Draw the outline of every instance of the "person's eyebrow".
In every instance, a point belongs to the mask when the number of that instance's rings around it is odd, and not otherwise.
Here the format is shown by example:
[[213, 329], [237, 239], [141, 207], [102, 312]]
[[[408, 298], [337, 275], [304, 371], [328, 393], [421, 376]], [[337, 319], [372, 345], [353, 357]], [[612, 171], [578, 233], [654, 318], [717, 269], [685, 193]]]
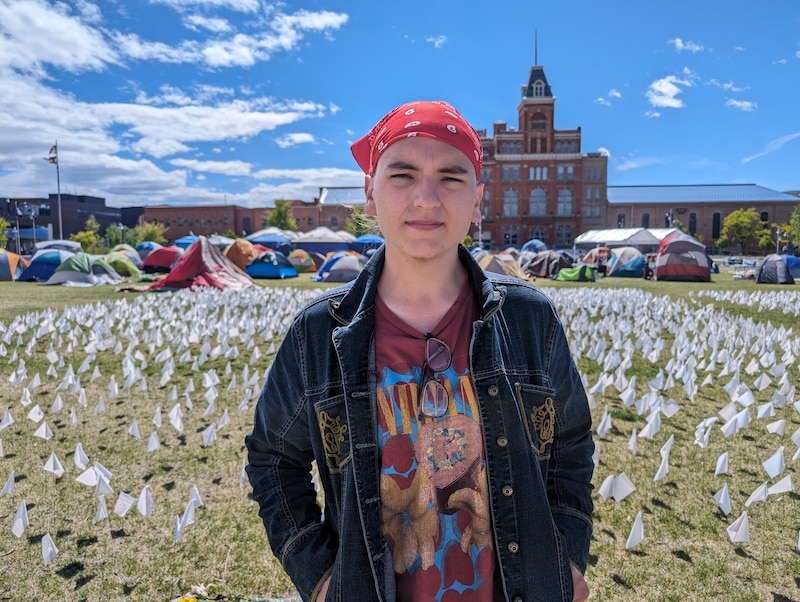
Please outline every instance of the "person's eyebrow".
[[[461, 165], [454, 164], [454, 165], [445, 166], [438, 170], [440, 173], [453, 174], [466, 174], [470, 171]], [[413, 164], [403, 161], [396, 161], [387, 165], [387, 169], [406, 170], [417, 171], [419, 168]]]

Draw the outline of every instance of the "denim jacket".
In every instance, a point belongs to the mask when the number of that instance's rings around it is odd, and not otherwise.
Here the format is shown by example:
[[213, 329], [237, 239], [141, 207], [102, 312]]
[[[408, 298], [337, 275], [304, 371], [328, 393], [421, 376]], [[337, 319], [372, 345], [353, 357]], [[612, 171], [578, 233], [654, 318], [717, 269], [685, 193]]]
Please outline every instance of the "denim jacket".
[[[272, 550], [294, 583], [303, 600], [313, 599], [327, 576], [332, 578], [326, 600], [395, 601], [394, 566], [381, 528], [380, 453], [377, 438], [376, 369], [374, 359], [374, 299], [384, 256], [381, 248], [353, 282], [325, 293], [298, 313], [276, 355], [255, 411], [253, 431], [246, 436], [249, 459], [247, 471]], [[591, 535], [593, 451], [590, 414], [586, 394], [570, 352], [563, 327], [551, 302], [539, 289], [518, 279], [483, 272], [463, 246], [458, 256], [470, 275], [481, 310], [474, 324], [470, 348], [470, 368], [476, 389], [483, 435], [495, 551], [505, 598], [514, 601], [572, 601], [573, 591], [570, 562], [585, 571]], [[311, 478], [312, 462], [316, 462], [325, 499], [323, 515]]]

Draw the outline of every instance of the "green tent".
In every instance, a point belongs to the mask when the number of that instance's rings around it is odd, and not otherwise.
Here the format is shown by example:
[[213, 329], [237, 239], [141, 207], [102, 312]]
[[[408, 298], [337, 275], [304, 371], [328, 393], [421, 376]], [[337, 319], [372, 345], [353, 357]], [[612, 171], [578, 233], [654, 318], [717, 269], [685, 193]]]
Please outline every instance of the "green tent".
[[594, 273], [590, 266], [586, 265], [579, 265], [579, 266], [568, 268], [561, 268], [557, 275], [556, 280], [561, 281], [594, 282], [595, 280]]
[[53, 274], [45, 283], [49, 285], [62, 284], [70, 286], [91, 286], [103, 284], [115, 284], [121, 282], [121, 277], [107, 262], [84, 252], [80, 252], [66, 259], [58, 266]]
[[112, 251], [105, 255], [102, 259], [112, 267], [119, 275], [137, 278], [141, 277], [141, 272], [126, 253], [119, 251]]

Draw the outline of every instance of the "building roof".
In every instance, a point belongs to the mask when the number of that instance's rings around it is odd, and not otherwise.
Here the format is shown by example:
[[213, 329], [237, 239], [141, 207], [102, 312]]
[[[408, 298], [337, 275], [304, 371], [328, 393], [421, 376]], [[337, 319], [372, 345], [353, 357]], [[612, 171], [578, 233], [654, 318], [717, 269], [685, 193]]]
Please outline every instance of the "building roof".
[[639, 203], [675, 203], [754, 202], [799, 202], [796, 196], [776, 191], [754, 184], [724, 184], [722, 185], [680, 185], [626, 186], [607, 186], [607, 193], [608, 202], [612, 205], [617, 204], [625, 205]]
[[366, 204], [366, 199], [364, 186], [358, 187], [323, 187], [320, 191], [320, 199], [318, 203], [328, 205], [362, 205]]
[[574, 242], [575, 247], [587, 248], [597, 246], [605, 246], [609, 247], [658, 245], [664, 237], [676, 231], [676, 228], [650, 229], [638, 227], [640, 228], [625, 228], [590, 230], [579, 235]]

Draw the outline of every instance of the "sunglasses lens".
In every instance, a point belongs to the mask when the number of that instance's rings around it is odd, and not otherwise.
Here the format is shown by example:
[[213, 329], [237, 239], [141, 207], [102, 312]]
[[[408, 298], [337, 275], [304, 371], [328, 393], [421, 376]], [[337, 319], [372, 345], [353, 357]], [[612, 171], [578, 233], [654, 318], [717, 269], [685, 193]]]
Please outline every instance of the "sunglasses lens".
[[426, 355], [428, 364], [434, 372], [440, 372], [448, 369], [451, 363], [451, 355], [449, 347], [444, 343], [438, 339], [432, 337], [427, 339], [426, 344]]
[[449, 398], [446, 390], [442, 384], [435, 380], [431, 379], [424, 382], [420, 397], [420, 409], [425, 416], [432, 417], [441, 417], [447, 412]]

